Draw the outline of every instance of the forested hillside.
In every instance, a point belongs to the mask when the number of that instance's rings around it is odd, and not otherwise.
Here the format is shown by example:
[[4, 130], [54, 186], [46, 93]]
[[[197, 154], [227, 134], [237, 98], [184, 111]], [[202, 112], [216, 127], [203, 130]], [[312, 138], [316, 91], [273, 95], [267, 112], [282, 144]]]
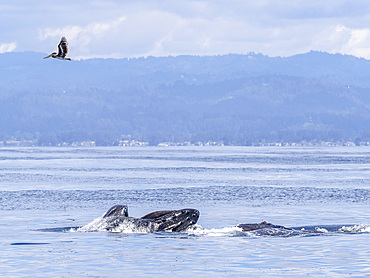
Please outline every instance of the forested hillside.
[[349, 56], [315, 52], [285, 58], [281, 57], [272, 58], [259, 54], [212, 56], [199, 57], [195, 56], [155, 57], [129, 59], [97, 59], [66, 61], [51, 59], [42, 60], [43, 53], [0, 53], [0, 140], [32, 140], [39, 145], [55, 145], [87, 140], [95, 141], [97, 145], [113, 145], [123, 138], [128, 137], [154, 145], [164, 141], [173, 142], [222, 141], [226, 144], [249, 145], [261, 142], [293, 142], [342, 141], [365, 142], [370, 140], [370, 61]]

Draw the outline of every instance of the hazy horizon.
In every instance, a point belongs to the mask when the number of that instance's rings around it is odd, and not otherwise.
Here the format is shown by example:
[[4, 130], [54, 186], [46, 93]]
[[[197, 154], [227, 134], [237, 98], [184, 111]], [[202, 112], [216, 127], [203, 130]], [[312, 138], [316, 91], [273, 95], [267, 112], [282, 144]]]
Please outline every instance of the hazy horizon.
[[[157, 58], [166, 58], [186, 56], [195, 57], [213, 57], [233, 55], [248, 56], [252, 56], [261, 55], [268, 58], [289, 58], [301, 55], [312, 53], [321, 53], [331, 55], [339, 55], [344, 56], [353, 57], [357, 59], [370, 60], [370, 58], [358, 57], [354, 55], [350, 54], [345, 54], [337, 52], [338, 53], [332, 53], [324, 51], [316, 50], [308, 50], [310, 51], [284, 56], [278, 56], [268, 55], [264, 53], [257, 52], [237, 53], [212, 54], [186, 54], [170, 55], [172, 54], [164, 55], [157, 55], [159, 56], [153, 55], [144, 56], [128, 57], [95, 57], [77, 58], [73, 58], [72, 61], [77, 61], [95, 59], [111, 59], [115, 60], [128, 59], [128, 60], [133, 59], [148, 58], [152, 57]], [[48, 54], [48, 52], [39, 52], [37, 51], [27, 50], [25, 51], [16, 51], [0, 53], [0, 55], [12, 53], [16, 54], [17, 53], [21, 54], [28, 53], [33, 53], [43, 55]]]

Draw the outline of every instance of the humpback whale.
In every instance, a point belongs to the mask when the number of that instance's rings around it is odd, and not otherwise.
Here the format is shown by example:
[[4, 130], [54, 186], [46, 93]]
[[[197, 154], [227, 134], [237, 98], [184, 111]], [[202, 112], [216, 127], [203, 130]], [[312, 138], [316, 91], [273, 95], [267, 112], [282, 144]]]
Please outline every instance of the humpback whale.
[[120, 232], [124, 232], [131, 231], [129, 232], [149, 233], [165, 231], [178, 232], [185, 231], [188, 227], [197, 223], [200, 214], [198, 210], [189, 208], [177, 210], [168, 210], [152, 212], [140, 218], [136, 218], [128, 216], [128, 207], [125, 205], [115, 205], [108, 210], [103, 216], [78, 229], [81, 231], [99, 231]]
[[261, 229], [268, 228], [275, 228], [292, 230], [291, 228], [287, 228], [283, 226], [271, 224], [272, 223], [266, 223], [268, 222], [264, 221], [260, 223], [242, 224], [238, 224], [237, 227], [241, 228], [243, 232], [247, 232]]
[[304, 233], [322, 233], [322, 231], [315, 229], [315, 227], [314, 226], [310, 227], [287, 227], [279, 225], [277, 225], [264, 221], [259, 223], [258, 223], [239, 224], [235, 227], [241, 228], [243, 232], [247, 232], [264, 229], [269, 228], [274, 228], [291, 231], [298, 231]]

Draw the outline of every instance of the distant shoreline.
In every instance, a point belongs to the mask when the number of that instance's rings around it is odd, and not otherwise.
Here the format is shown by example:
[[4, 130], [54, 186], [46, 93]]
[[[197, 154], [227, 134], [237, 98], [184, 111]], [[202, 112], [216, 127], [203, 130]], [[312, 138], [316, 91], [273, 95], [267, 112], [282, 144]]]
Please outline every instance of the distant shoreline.
[[218, 147], [290, 147], [347, 147], [364, 146], [362, 147], [370, 146], [370, 142], [361, 141], [356, 143], [352, 141], [334, 142], [319, 141], [315, 142], [266, 142], [254, 143], [250, 145], [226, 144], [222, 142], [211, 141], [203, 142], [162, 142], [156, 145], [151, 145], [147, 142], [142, 142], [133, 140], [129, 141], [125, 140], [123, 141], [119, 141], [115, 144], [107, 145], [99, 145], [94, 141], [84, 141], [68, 143], [66, 142], [55, 144], [38, 144], [37, 141], [27, 140], [10, 140], [8, 141], [0, 141], [0, 148], [13, 147], [186, 147], [188, 146], [201, 147], [207, 146]]

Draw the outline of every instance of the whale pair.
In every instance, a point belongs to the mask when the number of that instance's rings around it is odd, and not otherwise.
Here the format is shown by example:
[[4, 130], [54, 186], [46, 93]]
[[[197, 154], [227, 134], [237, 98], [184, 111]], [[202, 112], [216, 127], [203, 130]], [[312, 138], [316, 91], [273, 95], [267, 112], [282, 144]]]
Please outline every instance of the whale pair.
[[[124, 205], [115, 205], [108, 210], [103, 216], [82, 227], [78, 228], [79, 231], [97, 231], [120, 232], [150, 233], [166, 231], [171, 232], [183, 232], [193, 225], [197, 223], [200, 214], [198, 210], [189, 208], [177, 210], [171, 210], [155, 211], [143, 216], [139, 218], [130, 217], [128, 213], [128, 206]], [[305, 233], [321, 233], [321, 232], [312, 227], [306, 228], [302, 227], [290, 228], [279, 225], [275, 225], [264, 221], [264, 222], [256, 223], [239, 224], [235, 226], [239, 228], [244, 232], [248, 232], [273, 228], [291, 231], [297, 231]]]
[[[176, 232], [182, 232], [186, 230], [191, 226], [197, 223], [200, 214], [198, 210], [189, 208], [177, 210], [171, 210], [155, 211], [138, 218], [130, 217], [128, 213], [128, 205], [115, 205], [108, 210], [103, 216], [78, 229], [81, 231], [97, 231], [120, 232], [128, 232], [149, 233], [165, 231]], [[241, 228], [243, 232], [247, 232], [269, 228], [274, 228], [292, 230], [291, 228], [287, 228], [283, 226], [271, 224], [264, 221], [260, 223], [243, 224], [239, 224], [235, 227]]]
[[176, 232], [183, 232], [192, 225], [196, 224], [199, 218], [200, 212], [195, 209], [165, 210], [152, 212], [140, 218], [136, 218], [128, 216], [128, 207], [125, 205], [115, 205], [108, 210], [103, 216], [80, 228], [81, 231], [98, 231], [121, 232], [129, 231], [134, 232], [140, 232], [149, 233], [165, 231]]

